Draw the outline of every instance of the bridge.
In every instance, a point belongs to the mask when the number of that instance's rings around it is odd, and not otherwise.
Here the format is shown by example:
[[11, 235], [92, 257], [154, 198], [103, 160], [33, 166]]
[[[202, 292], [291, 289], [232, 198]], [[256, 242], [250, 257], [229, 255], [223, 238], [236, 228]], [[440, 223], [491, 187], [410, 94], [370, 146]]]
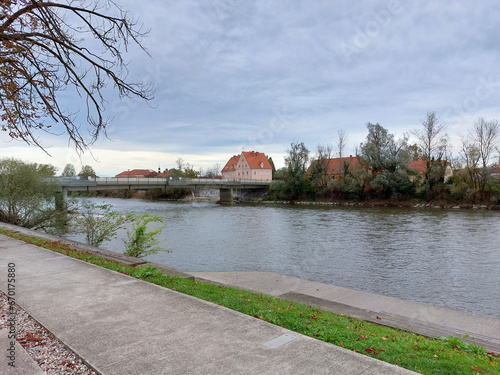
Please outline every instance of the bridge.
[[54, 180], [60, 187], [65, 205], [67, 202], [67, 191], [81, 191], [116, 190], [124, 189], [131, 190], [135, 190], [159, 188], [185, 188], [194, 190], [199, 189], [220, 189], [220, 200], [221, 204], [233, 204], [233, 189], [251, 190], [268, 189], [272, 181], [256, 180], [228, 180], [216, 179], [194, 178], [125, 178], [100, 178], [80, 179], [76, 177], [59, 177]]

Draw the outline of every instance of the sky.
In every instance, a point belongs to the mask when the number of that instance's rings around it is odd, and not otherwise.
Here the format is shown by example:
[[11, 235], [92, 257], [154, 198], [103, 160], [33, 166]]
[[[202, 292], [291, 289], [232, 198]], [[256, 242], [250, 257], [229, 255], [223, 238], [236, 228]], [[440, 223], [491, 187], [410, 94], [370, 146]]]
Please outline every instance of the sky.
[[[398, 138], [420, 127], [428, 111], [435, 111], [451, 139], [454, 157], [459, 155], [459, 140], [478, 118], [500, 119], [500, 39], [498, 35], [500, 4], [495, 0], [470, 1], [462, 0], [411, 1], [407, 0], [360, 1], [342, 0], [285, 0], [281, 1], [223, 0], [194, 1], [190, 0], [116, 0], [119, 4], [130, 11], [150, 32], [143, 42], [150, 55], [132, 47], [126, 55], [130, 81], [155, 84], [155, 96], [149, 104], [139, 99], [119, 99], [110, 91], [105, 113], [112, 121], [108, 128], [108, 138], [101, 138], [84, 154], [79, 156], [65, 135], [37, 134], [51, 157], [40, 149], [10, 140], [3, 131], [0, 135], [0, 157], [14, 157], [33, 162], [53, 164], [61, 173], [67, 163], [73, 164], [78, 172], [82, 165], [90, 164], [99, 176], [113, 176], [125, 170], [137, 168], [163, 169], [175, 167], [178, 157], [198, 169], [225, 165], [229, 158], [244, 151], [258, 151], [270, 155], [278, 168], [284, 165], [284, 155], [292, 142], [304, 142], [313, 156], [318, 145], [332, 144], [334, 152], [339, 131], [344, 130], [347, 136], [346, 154], [353, 154], [367, 135], [366, 123], [379, 123]], [[61, 93], [62, 100], [72, 111], [82, 107], [81, 98]], [[86, 127], [82, 116], [82, 133]]]

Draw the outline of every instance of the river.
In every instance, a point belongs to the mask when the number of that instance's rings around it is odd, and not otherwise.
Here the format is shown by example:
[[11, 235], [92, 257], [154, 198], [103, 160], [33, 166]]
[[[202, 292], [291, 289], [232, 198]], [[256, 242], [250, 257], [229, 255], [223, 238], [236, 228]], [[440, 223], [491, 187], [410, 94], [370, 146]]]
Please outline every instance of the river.
[[[91, 198], [92, 202], [112, 204], [114, 210], [124, 212], [160, 214], [167, 225], [161, 236], [161, 245], [171, 251], [150, 256], [146, 259], [186, 271], [268, 271], [363, 291], [399, 298], [500, 318], [500, 212], [484, 210], [443, 210], [439, 209], [339, 207], [327, 206], [253, 205], [222, 206], [206, 203], [156, 202], [137, 200]], [[121, 230], [117, 239], [104, 243], [101, 247], [118, 252], [124, 252], [125, 230]], [[83, 235], [73, 235], [69, 237], [83, 242]]]

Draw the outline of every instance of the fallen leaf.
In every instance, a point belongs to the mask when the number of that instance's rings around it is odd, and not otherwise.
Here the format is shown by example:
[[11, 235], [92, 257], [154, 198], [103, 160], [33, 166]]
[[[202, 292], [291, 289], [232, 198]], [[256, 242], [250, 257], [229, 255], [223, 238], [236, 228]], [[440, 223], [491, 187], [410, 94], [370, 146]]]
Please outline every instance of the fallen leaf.
[[480, 373], [484, 373], [488, 372], [486, 371], [481, 370], [478, 366], [474, 367], [475, 366], [471, 366], [471, 369]]
[[376, 316], [376, 319], [381, 320], [382, 320], [382, 318], [378, 316]]
[[377, 355], [379, 354], [376, 350], [371, 347], [368, 347], [364, 350], [368, 353], [369, 353]]
[[385, 337], [383, 337], [381, 338], [385, 341], [387, 341], [389, 340]]

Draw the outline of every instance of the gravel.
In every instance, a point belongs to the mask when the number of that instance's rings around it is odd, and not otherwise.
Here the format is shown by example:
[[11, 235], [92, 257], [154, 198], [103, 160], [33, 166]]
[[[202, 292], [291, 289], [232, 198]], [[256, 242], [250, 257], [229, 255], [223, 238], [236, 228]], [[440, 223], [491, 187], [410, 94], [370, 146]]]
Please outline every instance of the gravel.
[[[69, 374], [98, 375], [98, 373], [91, 369], [72, 351], [56, 338], [46, 329], [42, 326], [19, 306], [14, 304], [16, 311], [16, 333], [17, 341], [40, 367], [44, 371], [49, 375]], [[7, 297], [4, 293], [0, 291], [0, 329], [8, 329], [9, 323], [7, 322], [9, 309]]]

